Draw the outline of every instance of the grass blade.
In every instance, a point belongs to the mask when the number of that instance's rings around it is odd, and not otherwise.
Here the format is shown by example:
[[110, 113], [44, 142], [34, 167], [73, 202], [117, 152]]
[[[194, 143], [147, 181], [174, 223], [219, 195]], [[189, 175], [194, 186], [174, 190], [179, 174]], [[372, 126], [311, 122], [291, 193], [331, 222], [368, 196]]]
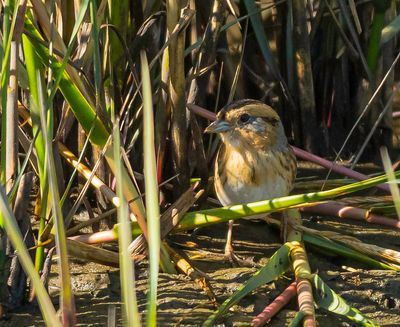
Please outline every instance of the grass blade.
[[56, 312], [48, 294], [47, 293], [33, 264], [27, 249], [24, 244], [23, 237], [21, 234], [15, 218], [8, 204], [8, 199], [2, 186], [0, 184], [0, 208], [4, 221], [4, 226], [7, 234], [14, 248], [25, 271], [30, 278], [35, 289], [41, 311], [47, 326], [61, 327], [61, 324], [57, 316]]
[[157, 289], [160, 255], [160, 227], [159, 220], [160, 216], [159, 209], [158, 190], [156, 166], [154, 138], [154, 123], [152, 97], [150, 75], [147, 59], [145, 52], [141, 51], [140, 55], [141, 61], [141, 69], [143, 96], [143, 124], [144, 132], [143, 136], [144, 160], [144, 169], [146, 198], [145, 196], [148, 228], [148, 238], [150, 269], [150, 276], [147, 317], [146, 321], [148, 326], [156, 326], [157, 322]]
[[[37, 83], [41, 82], [37, 77], [37, 72], [43, 69], [40, 59], [37, 55], [33, 44], [26, 35], [22, 35], [22, 42], [28, 79], [30, 94], [30, 113], [32, 124], [32, 133], [36, 136], [34, 143], [37, 160], [40, 183], [40, 197], [41, 201], [40, 210], [40, 218], [38, 234], [40, 238], [45, 228], [48, 209], [48, 185], [47, 178], [48, 178], [45, 167], [45, 143], [41, 127], [40, 116], [40, 91], [43, 87]], [[35, 254], [35, 265], [37, 270], [41, 271], [44, 260], [44, 247], [38, 247]]]
[[[135, 287], [134, 264], [128, 249], [129, 245], [132, 241], [132, 237], [129, 231], [129, 215], [127, 202], [123, 196], [123, 185], [124, 181], [122, 177], [122, 161], [116, 160], [115, 172], [117, 183], [117, 195], [120, 199], [118, 209], [118, 221], [121, 227], [119, 238], [120, 275], [123, 307], [123, 318], [126, 326], [140, 326], [140, 319], [137, 306]], [[114, 157], [118, 158], [120, 154], [120, 143], [119, 120], [114, 120], [113, 137], [113, 143]]]

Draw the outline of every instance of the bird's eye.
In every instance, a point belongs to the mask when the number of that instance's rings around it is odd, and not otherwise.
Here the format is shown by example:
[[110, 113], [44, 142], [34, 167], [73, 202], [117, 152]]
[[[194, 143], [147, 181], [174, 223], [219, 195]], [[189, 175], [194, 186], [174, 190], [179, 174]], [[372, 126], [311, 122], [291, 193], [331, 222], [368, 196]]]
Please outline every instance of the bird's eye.
[[247, 123], [250, 119], [250, 115], [246, 113], [242, 114], [239, 118], [240, 122], [245, 123]]

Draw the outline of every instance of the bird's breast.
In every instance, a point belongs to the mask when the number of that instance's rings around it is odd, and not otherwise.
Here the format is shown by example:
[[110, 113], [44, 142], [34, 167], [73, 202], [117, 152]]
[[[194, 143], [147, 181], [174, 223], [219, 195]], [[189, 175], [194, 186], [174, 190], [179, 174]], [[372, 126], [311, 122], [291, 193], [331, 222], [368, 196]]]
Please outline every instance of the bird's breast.
[[236, 151], [225, 152], [220, 150], [216, 161], [215, 172], [215, 190], [218, 198], [223, 205], [228, 205], [260, 201], [288, 195], [292, 188], [294, 176], [292, 171], [293, 163], [288, 163], [287, 160], [294, 160], [293, 157], [285, 152], [259, 152], [251, 154], [240, 153]]

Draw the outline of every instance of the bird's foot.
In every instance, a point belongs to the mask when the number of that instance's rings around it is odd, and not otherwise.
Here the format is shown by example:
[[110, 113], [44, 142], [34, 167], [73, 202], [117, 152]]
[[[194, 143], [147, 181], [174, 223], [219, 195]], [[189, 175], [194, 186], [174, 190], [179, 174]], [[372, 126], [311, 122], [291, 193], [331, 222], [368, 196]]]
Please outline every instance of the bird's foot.
[[257, 265], [256, 263], [250, 260], [244, 259], [237, 255], [234, 251], [233, 247], [228, 245], [225, 248], [225, 254], [224, 252], [225, 257], [230, 263], [233, 267], [256, 267]]

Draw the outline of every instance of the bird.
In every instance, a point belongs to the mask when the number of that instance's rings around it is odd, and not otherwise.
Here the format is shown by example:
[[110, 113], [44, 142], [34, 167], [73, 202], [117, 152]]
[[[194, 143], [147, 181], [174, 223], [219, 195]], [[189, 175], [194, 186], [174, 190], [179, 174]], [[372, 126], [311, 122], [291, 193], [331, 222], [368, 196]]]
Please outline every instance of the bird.
[[[223, 206], [227, 206], [271, 199], [288, 195], [293, 187], [297, 170], [296, 158], [288, 142], [280, 117], [272, 107], [260, 101], [251, 99], [242, 99], [229, 104], [222, 108], [217, 115], [217, 119], [205, 129], [205, 133], [218, 133], [222, 140], [215, 159], [214, 170], [214, 187], [217, 198]], [[224, 255], [233, 263], [240, 264], [241, 259], [234, 253], [232, 241], [233, 219], [229, 223]]]

